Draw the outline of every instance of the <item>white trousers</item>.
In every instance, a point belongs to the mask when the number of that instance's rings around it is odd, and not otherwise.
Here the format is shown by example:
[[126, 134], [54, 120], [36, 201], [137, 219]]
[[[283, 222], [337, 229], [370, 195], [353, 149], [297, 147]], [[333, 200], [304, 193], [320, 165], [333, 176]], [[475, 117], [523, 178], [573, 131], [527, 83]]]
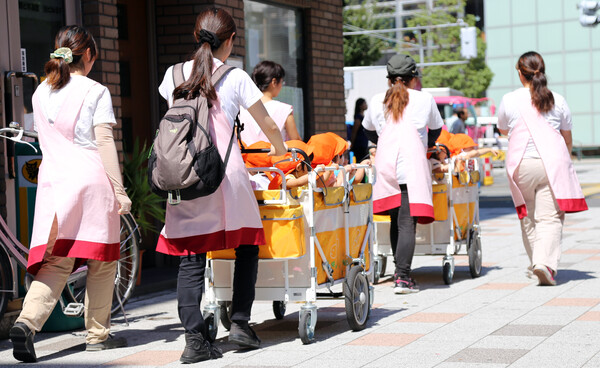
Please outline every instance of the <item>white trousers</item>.
[[524, 198], [527, 210], [527, 216], [521, 219], [521, 226], [523, 242], [531, 263], [530, 268], [536, 265], [544, 265], [552, 269], [556, 275], [561, 254], [561, 241], [565, 214], [559, 208], [551, 188], [541, 159], [531, 158], [524, 158], [515, 172], [515, 181]]

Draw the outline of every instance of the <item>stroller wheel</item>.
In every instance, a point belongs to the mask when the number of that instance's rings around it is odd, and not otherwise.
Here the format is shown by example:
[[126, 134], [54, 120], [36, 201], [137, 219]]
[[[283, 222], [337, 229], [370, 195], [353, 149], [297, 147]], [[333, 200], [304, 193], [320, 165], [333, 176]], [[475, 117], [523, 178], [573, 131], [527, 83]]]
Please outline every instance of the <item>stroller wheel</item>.
[[481, 240], [478, 231], [475, 230], [471, 230], [469, 238], [469, 242], [467, 251], [469, 259], [469, 267], [471, 275], [474, 278], [481, 276], [482, 266], [482, 259]]
[[207, 340], [211, 342], [211, 343], [215, 341], [218, 331], [218, 321], [216, 321], [215, 316], [213, 313], [209, 313], [204, 316], [204, 317], [206, 329], [206, 334]]
[[370, 313], [370, 292], [368, 280], [361, 266], [352, 266], [346, 278], [343, 287], [345, 299], [345, 308], [348, 322], [352, 330], [357, 331], [363, 330], [366, 326], [367, 321]]
[[273, 309], [274, 315], [277, 320], [280, 320], [284, 318], [286, 309], [286, 303], [283, 301], [273, 301]]
[[231, 302], [219, 302], [220, 310], [220, 319], [221, 323], [226, 330], [230, 330], [231, 326]]
[[[314, 337], [316, 322], [316, 310], [314, 315], [308, 310], [301, 310], [300, 313], [299, 327], [298, 328], [300, 338], [303, 344], [309, 344], [314, 342]], [[312, 321], [314, 317], [315, 321]]]

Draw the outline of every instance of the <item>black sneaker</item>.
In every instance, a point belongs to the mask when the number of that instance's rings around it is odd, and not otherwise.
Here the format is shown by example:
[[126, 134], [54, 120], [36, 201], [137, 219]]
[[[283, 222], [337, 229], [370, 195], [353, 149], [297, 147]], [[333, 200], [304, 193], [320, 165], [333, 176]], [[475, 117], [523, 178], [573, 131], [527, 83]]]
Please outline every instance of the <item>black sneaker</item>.
[[394, 294], [404, 294], [415, 293], [419, 291], [419, 289], [414, 279], [410, 277], [396, 277], [394, 283]]
[[104, 341], [99, 343], [93, 344], [86, 344], [86, 351], [100, 351], [124, 347], [127, 347], [127, 341], [124, 337], [116, 338], [112, 335], [108, 335], [110, 336]]
[[260, 347], [261, 341], [257, 336], [253, 329], [249, 326], [247, 322], [245, 323], [232, 322], [230, 332], [228, 339], [229, 342], [236, 344], [243, 348], [247, 348], [256, 349]]
[[180, 358], [180, 361], [185, 364], [194, 363], [212, 359], [217, 359], [223, 357], [222, 351], [208, 341], [199, 333], [194, 334], [192, 333], [185, 333], [186, 346]]
[[37, 359], [33, 343], [34, 335], [27, 325], [21, 322], [16, 322], [9, 332], [9, 336], [13, 344], [13, 355], [17, 360], [28, 363], [32, 363], [37, 361]]

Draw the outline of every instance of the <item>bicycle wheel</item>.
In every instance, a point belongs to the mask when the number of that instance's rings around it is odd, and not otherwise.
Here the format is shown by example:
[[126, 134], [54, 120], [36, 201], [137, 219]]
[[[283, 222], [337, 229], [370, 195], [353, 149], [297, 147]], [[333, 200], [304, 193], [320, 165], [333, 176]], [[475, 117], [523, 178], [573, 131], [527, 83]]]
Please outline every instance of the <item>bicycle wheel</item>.
[[12, 272], [8, 257], [4, 250], [0, 250], [0, 320], [1, 320], [6, 310], [9, 299], [11, 299], [12, 277]]
[[[114, 314], [120, 310], [119, 300], [124, 305], [131, 296], [134, 289], [137, 277], [139, 261], [139, 244], [141, 240], [137, 225], [131, 214], [121, 215], [120, 246], [120, 258], [117, 262], [117, 268], [115, 278], [115, 285], [111, 310], [111, 314]], [[79, 303], [84, 303], [87, 271], [87, 266], [83, 266], [70, 275], [62, 295], [67, 304], [72, 302]]]
[[115, 280], [115, 287], [111, 313], [116, 313], [120, 308], [119, 299], [124, 305], [133, 293], [137, 279], [139, 264], [139, 244], [141, 240], [137, 224], [131, 214], [121, 215], [120, 252], [120, 258], [117, 264], [117, 270]]

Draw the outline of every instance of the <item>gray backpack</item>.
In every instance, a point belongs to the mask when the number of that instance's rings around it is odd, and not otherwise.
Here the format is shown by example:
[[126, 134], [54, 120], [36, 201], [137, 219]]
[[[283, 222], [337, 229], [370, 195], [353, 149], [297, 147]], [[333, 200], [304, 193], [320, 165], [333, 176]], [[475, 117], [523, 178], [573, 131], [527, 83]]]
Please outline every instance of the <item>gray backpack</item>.
[[[148, 167], [148, 179], [153, 192], [168, 199], [168, 203], [173, 205], [178, 204], [182, 200], [188, 200], [208, 195], [214, 193], [220, 185], [225, 175], [225, 168], [229, 158], [234, 139], [234, 130], [233, 128], [225, 160], [222, 160], [217, 148], [213, 143], [210, 134], [209, 111], [211, 104], [203, 95], [191, 100], [181, 99], [175, 100], [160, 122], [149, 156]], [[185, 80], [183, 72], [183, 63], [175, 65], [173, 69], [173, 78], [175, 87], [181, 85]], [[217, 84], [234, 66], [222, 65], [213, 74], [211, 80], [213, 85]], [[235, 124], [239, 124], [237, 117]]]

